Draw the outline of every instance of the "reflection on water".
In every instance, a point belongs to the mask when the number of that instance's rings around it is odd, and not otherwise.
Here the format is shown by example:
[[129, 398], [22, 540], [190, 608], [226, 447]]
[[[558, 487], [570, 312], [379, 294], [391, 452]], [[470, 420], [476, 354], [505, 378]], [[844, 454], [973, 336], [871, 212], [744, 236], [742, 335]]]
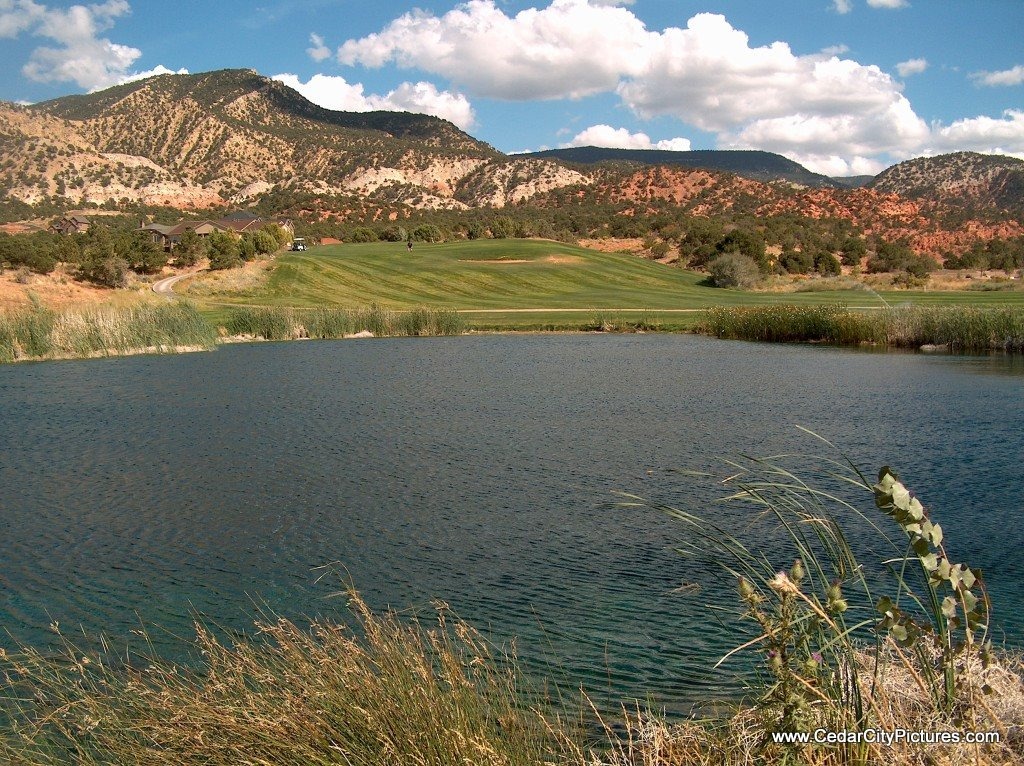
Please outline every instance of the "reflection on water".
[[[707, 616], [704, 601], [733, 587], [674, 553], [684, 530], [653, 512], [621, 509], [609, 502], [620, 489], [662, 502], [705, 508], [711, 497], [671, 468], [708, 466], [719, 455], [817, 449], [794, 423], [826, 435], [866, 469], [890, 462], [934, 508], [959, 559], [987, 569], [1002, 633], [1020, 644], [1022, 591], [1020, 454], [1024, 453], [1024, 372], [1017, 358], [866, 354], [822, 348], [767, 346], [682, 336], [501, 336], [460, 338], [270, 344], [228, 347], [211, 354], [24, 365], [0, 367], [0, 618], [10, 635], [2, 645], [48, 642], [51, 620], [129, 641], [140, 622], [167, 629], [153, 632], [159, 649], [176, 654], [195, 614], [232, 630], [247, 630], [260, 604], [292, 618], [339, 612], [334, 578], [317, 583], [319, 565], [337, 561], [373, 605], [427, 610], [436, 597], [499, 641], [514, 637], [527, 664], [576, 686], [678, 704], [724, 690], [723, 677], [707, 670], [737, 636]], [[701, 582], [697, 594], [679, 591], [683, 582]]]

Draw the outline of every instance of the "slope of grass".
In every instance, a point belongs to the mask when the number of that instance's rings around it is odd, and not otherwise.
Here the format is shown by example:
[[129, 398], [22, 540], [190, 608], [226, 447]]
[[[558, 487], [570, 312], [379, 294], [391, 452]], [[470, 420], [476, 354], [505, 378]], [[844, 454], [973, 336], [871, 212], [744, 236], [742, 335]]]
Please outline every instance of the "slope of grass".
[[[424, 306], [447, 307], [459, 310], [576, 309], [687, 309], [718, 305], [776, 302], [777, 296], [726, 291], [703, 286], [704, 276], [625, 255], [602, 253], [551, 241], [509, 239], [468, 241], [437, 244], [418, 244], [410, 254], [403, 243], [348, 244], [322, 247], [280, 258], [266, 285], [251, 291], [209, 298], [209, 302], [294, 306], [331, 305], [358, 306], [374, 303], [397, 309]], [[821, 302], [830, 295], [834, 303], [837, 293], [819, 293], [798, 296], [798, 302]], [[869, 295], [868, 303], [878, 301]]]
[[465, 312], [468, 324], [481, 329], [581, 329], [593, 324], [595, 312], [647, 312], [668, 329], [692, 326], [695, 316], [682, 313], [716, 306], [793, 304], [812, 305], [843, 303], [851, 307], [878, 308], [890, 303], [997, 305], [1024, 305], [1024, 292], [890, 292], [880, 295], [867, 288], [839, 291], [777, 293], [725, 290], [707, 286], [702, 275], [621, 254], [602, 253], [552, 241], [505, 239], [419, 244], [409, 253], [403, 243], [347, 244], [321, 247], [280, 257], [266, 282], [250, 289], [195, 297], [215, 319], [227, 305], [366, 307], [375, 304], [389, 309], [448, 308]]

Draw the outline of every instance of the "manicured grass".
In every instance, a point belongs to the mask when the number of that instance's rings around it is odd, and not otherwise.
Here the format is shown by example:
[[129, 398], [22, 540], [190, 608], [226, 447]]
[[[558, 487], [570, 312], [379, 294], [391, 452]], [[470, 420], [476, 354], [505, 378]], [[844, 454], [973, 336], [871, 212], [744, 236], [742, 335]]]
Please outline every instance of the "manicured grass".
[[418, 244], [410, 254], [403, 243], [350, 244], [316, 247], [304, 253], [290, 253], [278, 259], [267, 282], [254, 289], [195, 298], [210, 320], [222, 325], [229, 305], [300, 307], [335, 306], [352, 309], [378, 305], [388, 309], [448, 308], [463, 312], [469, 326], [478, 329], [585, 329], [598, 311], [627, 315], [645, 311], [665, 329], [686, 329], [697, 320], [682, 311], [703, 310], [715, 306], [769, 305], [779, 304], [814, 305], [842, 303], [855, 308], [876, 308], [907, 303], [931, 305], [1024, 305], [1024, 291], [891, 291], [880, 294], [866, 288], [788, 293], [752, 292], [718, 289], [705, 284], [705, 276], [623, 254], [602, 253], [552, 241], [508, 239]]
[[[410, 254], [401, 243], [348, 244], [322, 247], [281, 257], [264, 288], [209, 300], [211, 302], [293, 306], [332, 305], [355, 306], [376, 303], [396, 310], [425, 306], [450, 307], [458, 310], [577, 309], [684, 309], [741, 303], [772, 303], [778, 299], [775, 295], [722, 290], [702, 285], [705, 276], [626, 255], [602, 253], [551, 241], [506, 239], [467, 241], [438, 244], [418, 244]], [[839, 292], [799, 294], [795, 301], [802, 303], [836, 302]], [[865, 292], [866, 305], [879, 304], [878, 299]]]

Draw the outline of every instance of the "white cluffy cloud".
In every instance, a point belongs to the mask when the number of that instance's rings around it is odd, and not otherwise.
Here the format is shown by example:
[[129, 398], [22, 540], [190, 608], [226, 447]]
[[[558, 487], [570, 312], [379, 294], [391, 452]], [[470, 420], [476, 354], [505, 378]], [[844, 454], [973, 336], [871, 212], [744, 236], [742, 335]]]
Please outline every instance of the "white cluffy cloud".
[[924, 58], [914, 58], [896, 64], [896, 68], [899, 75], [904, 78], [916, 74], [920, 74], [927, 70], [928, 66], [928, 61]]
[[[380, 67], [390, 63], [444, 77], [468, 95], [514, 101], [572, 99], [612, 92], [641, 120], [667, 115], [714, 135], [722, 148], [756, 148], [779, 152], [825, 172], [868, 172], [941, 143], [947, 126], [926, 124], [917, 114], [903, 92], [903, 83], [879, 67], [849, 59], [844, 48], [798, 55], [782, 40], [756, 47], [720, 14], [699, 13], [684, 26], [652, 31], [628, 7], [585, 0], [551, 0], [549, 5], [508, 15], [495, 0], [469, 0], [439, 17], [421, 9], [403, 14], [376, 33], [343, 42], [336, 55], [341, 64]], [[962, 121], [956, 132], [972, 135], [972, 145], [985, 140], [987, 123], [982, 118]], [[907, 4], [901, 0], [868, 0], [875, 8], [897, 8]], [[921, 70], [924, 60], [901, 62], [907, 75]], [[1012, 132], [1020, 126], [1005, 117], [995, 121]], [[1013, 138], [1013, 145], [1024, 144], [1023, 134]], [[1013, 79], [1011, 73], [995, 79]]]
[[977, 83], [981, 85], [993, 87], [1004, 86], [1014, 86], [1024, 84], [1024, 66], [1018, 65], [1006, 70], [992, 72], [984, 71], [974, 73], [970, 76]]
[[297, 75], [284, 73], [272, 77], [292, 88], [314, 103], [332, 110], [356, 112], [378, 111], [404, 111], [428, 114], [448, 120], [464, 130], [470, 129], [475, 123], [475, 115], [469, 100], [462, 94], [439, 90], [430, 82], [404, 83], [385, 95], [366, 94], [361, 83], [348, 83], [343, 77], [315, 74], [306, 82], [302, 82]]
[[649, 136], [643, 132], [631, 133], [625, 128], [616, 129], [606, 124], [599, 124], [587, 128], [575, 136], [569, 143], [563, 146], [571, 147], [593, 146], [611, 148], [634, 149], [653, 149], [677, 151], [690, 151], [691, 143], [687, 138], [675, 138], [653, 142]]
[[851, 12], [853, 8], [852, 5], [852, 0], [833, 0], [833, 7], [836, 12], [840, 14], [847, 14]]
[[307, 49], [307, 54], [315, 61], [320, 62], [332, 57], [332, 50], [326, 45], [323, 37], [314, 33], [310, 35], [311, 47]]
[[508, 100], [537, 100], [581, 97], [613, 90], [623, 76], [642, 65], [642, 55], [652, 35], [631, 11], [615, 5], [596, 5], [583, 0], [553, 0], [546, 9], [530, 8], [510, 17], [491, 0], [471, 0], [438, 17], [418, 9], [402, 15], [378, 33], [347, 41], [339, 48], [337, 57], [340, 64], [379, 67], [391, 62], [444, 76], [475, 95]]
[[174, 75], [185, 75], [189, 74], [189, 70], [185, 68], [175, 70], [171, 70], [161, 65], [152, 69], [124, 76], [119, 80], [117, 84], [122, 84], [147, 79], [151, 77], [169, 74]]
[[24, 76], [39, 82], [73, 82], [85, 89], [94, 90], [114, 85], [132, 76], [129, 70], [143, 53], [137, 48], [112, 42], [101, 34], [112, 27], [117, 19], [130, 13], [128, 0], [108, 0], [102, 3], [56, 8], [29, 0], [0, 0], [0, 38], [14, 38], [26, 32], [50, 40], [56, 45], [44, 45], [36, 48], [22, 69]]

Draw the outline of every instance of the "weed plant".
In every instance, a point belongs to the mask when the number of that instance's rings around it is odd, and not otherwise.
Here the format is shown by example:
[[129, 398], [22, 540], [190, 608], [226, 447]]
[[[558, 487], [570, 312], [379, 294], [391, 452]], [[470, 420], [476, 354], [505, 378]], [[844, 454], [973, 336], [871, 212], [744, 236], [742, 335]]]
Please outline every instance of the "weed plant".
[[639, 332], [651, 332], [658, 331], [663, 328], [660, 323], [652, 319], [646, 313], [642, 313], [635, 317], [616, 312], [598, 311], [587, 325], [582, 326], [583, 331], [632, 333]]

